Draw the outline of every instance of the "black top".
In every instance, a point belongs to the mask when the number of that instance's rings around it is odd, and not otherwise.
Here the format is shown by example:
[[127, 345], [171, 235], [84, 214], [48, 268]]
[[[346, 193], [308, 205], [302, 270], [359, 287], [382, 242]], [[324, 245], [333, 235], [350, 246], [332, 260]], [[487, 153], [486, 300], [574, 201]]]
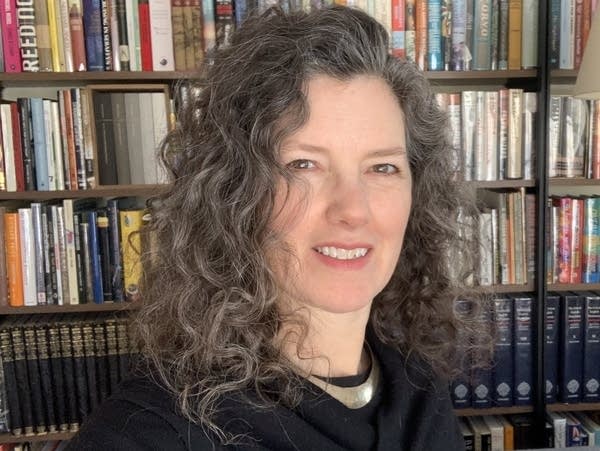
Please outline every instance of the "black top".
[[114, 450], [119, 451], [165, 450], [174, 451], [200, 451], [216, 449], [298, 451], [310, 450], [329, 451], [356, 450], [412, 450], [442, 451], [464, 450], [464, 443], [448, 394], [447, 384], [432, 378], [423, 365], [408, 362], [397, 352], [375, 340], [369, 339], [370, 344], [381, 365], [382, 383], [373, 399], [363, 409], [349, 409], [307, 381], [306, 395], [298, 407], [292, 410], [282, 407], [265, 410], [255, 409], [239, 400], [229, 398], [222, 402], [216, 422], [227, 431], [247, 438], [240, 444], [223, 447], [199, 426], [190, 422], [178, 414], [174, 398], [148, 378], [131, 379], [122, 384], [121, 389], [94, 412], [66, 449], [72, 451]]

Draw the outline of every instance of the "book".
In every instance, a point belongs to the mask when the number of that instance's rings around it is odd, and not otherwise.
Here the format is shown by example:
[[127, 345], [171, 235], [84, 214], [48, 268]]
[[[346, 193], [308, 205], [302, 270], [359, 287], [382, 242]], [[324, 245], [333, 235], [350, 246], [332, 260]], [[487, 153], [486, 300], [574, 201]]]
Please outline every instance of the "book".
[[141, 239], [139, 233], [142, 227], [143, 210], [139, 209], [119, 210], [119, 217], [121, 233], [121, 244], [123, 263], [123, 271], [125, 296], [128, 301], [134, 301], [138, 299], [140, 295], [139, 290], [139, 282], [141, 275], [141, 265], [140, 261], [141, 249]]
[[513, 332], [514, 322], [513, 301], [509, 296], [496, 296], [493, 300], [493, 318], [495, 329], [494, 356], [493, 379], [494, 386], [493, 403], [496, 406], [513, 406], [514, 371], [513, 361], [514, 355], [514, 339]]
[[561, 375], [560, 379], [561, 383], [559, 390], [559, 398], [561, 402], [573, 403], [581, 401], [582, 387], [583, 347], [583, 341], [584, 337], [583, 330], [584, 306], [583, 299], [578, 295], [574, 293], [566, 293], [562, 295], [561, 316]]
[[561, 301], [560, 294], [551, 292], [547, 294], [544, 305], [544, 355], [545, 397], [546, 403], [551, 404], [556, 402], [558, 397], [559, 377], [560, 336]]
[[583, 350], [584, 354], [583, 359], [582, 382], [582, 401], [587, 402], [597, 402], [600, 398], [600, 295], [589, 292], [582, 292], [583, 304]]
[[157, 71], [173, 71], [175, 68], [173, 49], [173, 38], [170, 0], [149, 0], [149, 15], [152, 38], [152, 70]]
[[514, 309], [514, 405], [528, 405], [533, 403], [533, 395], [532, 390], [534, 382], [533, 377], [533, 320], [532, 316], [534, 299], [530, 294], [523, 294], [521, 295], [513, 295]]

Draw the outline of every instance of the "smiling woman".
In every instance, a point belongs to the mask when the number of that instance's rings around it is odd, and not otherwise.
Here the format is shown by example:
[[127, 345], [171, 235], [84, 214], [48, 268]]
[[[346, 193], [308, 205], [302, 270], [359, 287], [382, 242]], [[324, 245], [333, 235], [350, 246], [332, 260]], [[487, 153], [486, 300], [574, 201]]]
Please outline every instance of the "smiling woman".
[[[72, 450], [222, 449], [323, 450], [451, 450], [464, 448], [448, 396], [448, 377], [452, 375], [458, 330], [472, 325], [456, 320], [452, 310], [453, 299], [465, 293], [461, 281], [468, 275], [469, 247], [460, 241], [457, 217], [472, 208], [454, 177], [446, 116], [439, 110], [425, 78], [414, 65], [390, 56], [386, 32], [377, 22], [361, 11], [338, 6], [306, 13], [271, 10], [244, 23], [233, 35], [230, 44], [216, 51], [202, 69], [196, 82], [199, 93], [179, 112], [177, 129], [167, 137], [162, 158], [172, 178], [172, 188], [152, 201], [152, 221], [147, 232], [155, 235], [157, 253], [144, 255], [143, 304], [134, 321], [143, 360], [121, 390], [93, 414], [71, 445]], [[461, 254], [451, 273], [447, 256]]]

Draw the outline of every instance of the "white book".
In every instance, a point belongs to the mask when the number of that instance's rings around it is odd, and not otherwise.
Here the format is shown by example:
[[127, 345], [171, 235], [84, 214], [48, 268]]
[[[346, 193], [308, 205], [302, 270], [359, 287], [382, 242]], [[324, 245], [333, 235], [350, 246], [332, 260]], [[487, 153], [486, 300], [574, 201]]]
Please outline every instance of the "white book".
[[575, 0], [561, 0], [560, 5], [560, 35], [559, 40], [560, 44], [559, 51], [559, 69], [574, 69], [574, 49], [575, 27]]
[[[168, 122], [169, 118], [168, 109], [168, 99], [164, 92], [154, 92], [152, 95], [152, 103], [154, 148], [156, 152], [158, 152], [168, 132]], [[156, 158], [156, 174], [157, 183], [167, 183], [167, 176], [165, 171], [160, 163], [160, 159]]]
[[497, 91], [485, 92], [485, 140], [486, 144], [485, 149], [485, 164], [483, 174], [483, 180], [492, 181], [498, 179], [498, 152], [499, 138], [498, 140], [499, 128], [498, 114], [499, 108], [499, 95]]
[[523, 101], [523, 89], [509, 89], [509, 130], [507, 168], [506, 178], [511, 179], [518, 179], [522, 178], [522, 123]]
[[551, 424], [553, 425], [554, 433], [554, 448], [562, 448], [566, 447], [566, 417], [561, 414], [557, 412], [548, 412], [547, 415]]
[[504, 451], [504, 428], [501, 422], [496, 418], [492, 416], [483, 416], [483, 420], [489, 428], [491, 433], [491, 451]]
[[18, 208], [19, 222], [19, 227], [21, 251], [22, 277], [24, 301], [24, 306], [37, 306], [37, 299], [36, 270], [35, 246], [33, 236], [33, 228], [32, 217], [30, 208]]
[[538, 54], [538, 31], [539, 9], [539, 0], [522, 0], [522, 20], [521, 51], [522, 69], [532, 69], [537, 67], [538, 63], [537, 52]]
[[523, 154], [523, 178], [526, 180], [531, 180], [535, 179], [535, 142], [537, 107], [537, 93], [533, 92], [526, 92], [523, 96], [523, 138], [522, 142]]
[[141, 53], [139, 27], [139, 13], [137, 0], [125, 0], [127, 23], [127, 33], [129, 52], [130, 71], [141, 71]]
[[48, 0], [50, 1], [54, 1], [56, 5], [55, 9], [58, 15], [57, 22], [58, 40], [63, 42], [61, 47], [59, 43], [59, 49], [64, 53], [64, 58], [60, 61], [64, 61], [64, 70], [68, 72], [74, 72], [74, 66], [70, 25], [70, 16], [68, 0]]
[[0, 116], [2, 139], [2, 146], [4, 149], [4, 164], [6, 191], [11, 192], [17, 192], [15, 158], [12, 131], [12, 119], [10, 107], [10, 104], [0, 104]]
[[[142, 152], [139, 157], [142, 161], [143, 166], [144, 182], [146, 184], [154, 184], [158, 183], [156, 165], [157, 167], [156, 151], [154, 145], [154, 125], [153, 121], [145, 120], [140, 122], [141, 148]], [[140, 110], [145, 112], [152, 111], [153, 106], [152, 93], [144, 92], [139, 94], [139, 106]]]
[[45, 280], [45, 270], [44, 247], [42, 219], [42, 204], [38, 202], [34, 202], [30, 204], [32, 219], [32, 226], [36, 266], [35, 264], [36, 281], [37, 303], [39, 305], [43, 305], [47, 304]]
[[65, 190], [65, 175], [63, 161], [64, 159], [62, 137], [60, 127], [59, 103], [54, 101], [51, 104], [52, 144], [54, 152], [55, 174], [55, 182], [57, 190]]
[[51, 191], [57, 190], [56, 179], [55, 158], [52, 139], [52, 111], [51, 100], [47, 99], [43, 99], [44, 134], [46, 141], [46, 152], [48, 176], [48, 190]]
[[66, 249], [65, 233], [64, 214], [64, 210], [62, 206], [57, 206], [57, 217], [55, 218], [58, 234], [58, 250], [59, 257], [56, 264], [60, 263], [61, 281], [63, 304], [69, 304], [70, 291]]
[[486, 132], [487, 114], [485, 102], [486, 100], [486, 93], [482, 91], [476, 91], [475, 110], [474, 134], [473, 143], [473, 164], [474, 180], [485, 180], [486, 168], [488, 164], [487, 160], [486, 137]]
[[462, 110], [462, 141], [464, 180], [473, 180], [474, 158], [474, 140], [476, 117], [476, 101], [477, 93], [474, 91], [463, 91], [461, 100]]
[[94, 166], [94, 148], [91, 129], [91, 114], [90, 110], [91, 100], [91, 93], [86, 89], [79, 89], [80, 95], [81, 120], [82, 128], [82, 149], [85, 157], [86, 181], [87, 186], [92, 189], [96, 187], [96, 180], [95, 175], [92, 169]]
[[171, 4], [170, 0], [149, 0], [149, 5], [150, 25], [152, 36], [152, 62], [154, 71], [175, 71], [174, 60], [173, 39], [171, 13]]
[[56, 305], [64, 305], [63, 290], [63, 279], [61, 267], [60, 245], [58, 217], [59, 216], [57, 204], [50, 206], [52, 218], [52, 230], [48, 231], [49, 235], [51, 233], [53, 237], [54, 247], [54, 265], [56, 274], [57, 292], [57, 296]]
[[74, 199], [64, 199], [63, 202], [64, 229], [65, 241], [66, 265], [68, 277], [68, 304], [79, 304], [78, 281], [77, 274], [76, 251], [75, 246], [74, 211]]
[[120, 47], [119, 34], [119, 27], [118, 22], [116, 0], [109, 1], [110, 27], [110, 34], [111, 44], [113, 51], [113, 71], [122, 71], [119, 51]]
[[480, 212], [478, 223], [479, 229], [478, 231], [480, 247], [479, 252], [479, 286], [489, 286], [494, 283], [493, 274], [493, 251], [492, 228], [492, 211]]

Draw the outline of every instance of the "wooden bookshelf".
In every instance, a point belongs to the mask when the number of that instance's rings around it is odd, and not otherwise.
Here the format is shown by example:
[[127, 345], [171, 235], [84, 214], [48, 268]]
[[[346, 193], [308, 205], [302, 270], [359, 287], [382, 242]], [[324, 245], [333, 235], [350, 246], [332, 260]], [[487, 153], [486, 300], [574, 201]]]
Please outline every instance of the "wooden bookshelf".
[[123, 311], [136, 310], [139, 304], [127, 302], [107, 302], [102, 304], [90, 303], [67, 305], [51, 305], [29, 306], [20, 307], [0, 306], [0, 315], [20, 315], [35, 314], [66, 313], [89, 312]]
[[596, 283], [596, 284], [579, 283], [577, 284], [548, 284], [548, 291], [593, 291], [600, 290], [600, 284]]
[[511, 188], [532, 187], [536, 186], [536, 180], [526, 180], [518, 179], [516, 180], [507, 180], [485, 181], [467, 181], [468, 185], [478, 189], [502, 189]]
[[0, 192], [0, 200], [13, 200], [36, 201], [71, 198], [92, 198], [115, 197], [134, 197], [139, 196], [143, 197], [158, 194], [163, 190], [167, 189], [168, 185], [113, 185], [109, 186], [101, 186], [95, 189], [81, 190], [34, 191], [12, 192]]
[[492, 294], [495, 293], [502, 293], [525, 292], [531, 292], [535, 291], [535, 287], [533, 282], [525, 284], [513, 284], [501, 285], [483, 286], [475, 287], [477, 291], [484, 293], [488, 293]]
[[576, 403], [572, 404], [559, 403], [555, 404], [550, 404], [545, 407], [549, 411], [557, 412], [570, 411], [600, 411], [600, 403]]
[[600, 186], [600, 179], [571, 178], [549, 178], [549, 185], [553, 187], [556, 186], [578, 186], [576, 187], [585, 186]]
[[454, 411], [457, 416], [463, 417], [468, 416], [491, 415], [506, 415], [515, 414], [532, 413], [534, 410], [533, 406], [513, 406], [511, 407], [504, 407], [482, 408], [475, 408], [455, 409]]
[[31, 435], [24, 435], [16, 436], [12, 434], [0, 434], [0, 444], [13, 443], [36, 442], [46, 441], [63, 440], [68, 440], [72, 438], [75, 434], [74, 432], [56, 432], [52, 433], [41, 434]]
[[554, 69], [550, 71], [550, 77], [551, 83], [564, 84], [574, 84], [577, 78], [578, 70], [576, 69], [572, 70], [558, 69]]

